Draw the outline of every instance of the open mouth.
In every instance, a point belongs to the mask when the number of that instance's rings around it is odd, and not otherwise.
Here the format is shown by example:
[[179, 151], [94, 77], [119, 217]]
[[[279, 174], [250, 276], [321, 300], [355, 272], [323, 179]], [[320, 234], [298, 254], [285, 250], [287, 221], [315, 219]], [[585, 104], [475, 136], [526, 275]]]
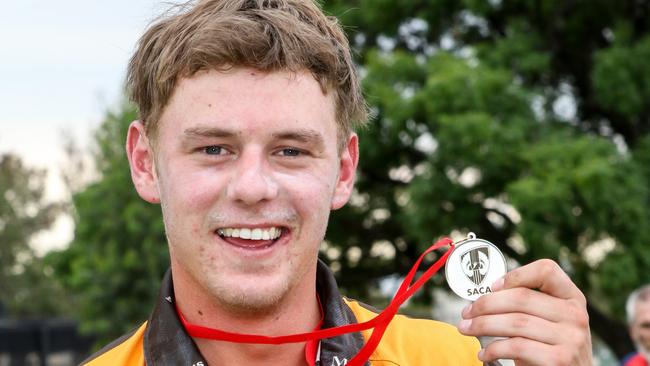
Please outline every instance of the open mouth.
[[246, 249], [262, 249], [269, 248], [277, 242], [288, 232], [287, 228], [272, 226], [273, 227], [255, 228], [231, 227], [220, 228], [216, 230], [216, 234], [220, 236], [226, 242], [234, 246]]

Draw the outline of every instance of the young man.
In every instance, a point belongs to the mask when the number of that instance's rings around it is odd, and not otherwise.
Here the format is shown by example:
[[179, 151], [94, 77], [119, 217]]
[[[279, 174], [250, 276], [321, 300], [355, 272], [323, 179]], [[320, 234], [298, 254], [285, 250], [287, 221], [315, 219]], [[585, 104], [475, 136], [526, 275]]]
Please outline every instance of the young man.
[[[366, 120], [366, 110], [345, 36], [334, 19], [326, 17], [312, 0], [204, 0], [152, 25], [143, 36], [129, 67], [129, 85], [141, 117], [131, 124], [126, 144], [134, 186], [145, 201], [161, 204], [172, 265], [163, 282], [160, 299], [149, 320], [138, 329], [110, 345], [91, 358], [89, 365], [333, 365], [345, 365], [364, 345], [370, 332], [352, 333], [315, 342], [268, 345], [229, 342], [188, 335], [187, 323], [230, 332], [271, 336], [286, 335], [366, 321], [376, 315], [357, 302], [341, 298], [330, 271], [317, 259], [318, 249], [324, 237], [330, 211], [344, 206], [352, 191], [358, 159], [358, 140], [353, 128]], [[501, 358], [514, 358], [522, 365], [591, 365], [590, 337], [584, 297], [557, 265], [550, 261], [540, 261], [511, 272], [494, 290], [463, 311], [464, 321], [457, 328], [437, 322], [395, 317], [367, 364], [372, 365], [475, 365]], [[510, 337], [493, 343], [479, 353], [478, 335]]]
[[636, 353], [625, 358], [621, 365], [626, 366], [646, 366], [650, 365], [650, 285], [647, 285], [634, 291], [628, 298], [626, 304], [626, 310], [630, 336], [635, 344], [637, 351]]

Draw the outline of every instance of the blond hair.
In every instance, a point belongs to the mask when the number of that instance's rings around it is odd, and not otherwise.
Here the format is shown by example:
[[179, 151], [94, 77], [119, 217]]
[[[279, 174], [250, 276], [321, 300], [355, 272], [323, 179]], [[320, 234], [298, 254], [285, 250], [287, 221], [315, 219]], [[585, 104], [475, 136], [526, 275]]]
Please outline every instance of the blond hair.
[[340, 147], [355, 128], [366, 122], [367, 108], [361, 92], [346, 36], [335, 18], [324, 15], [319, 5], [311, 0], [202, 0], [195, 3], [191, 2], [178, 6], [177, 11], [162, 17], [153, 23], [142, 36], [128, 66], [127, 85], [131, 93], [131, 98], [139, 108], [140, 118], [144, 124], [147, 135], [153, 138], [157, 136], [158, 121], [172, 95], [178, 80], [205, 70], [225, 70], [235, 67], [248, 67], [267, 72], [308, 70], [320, 85], [324, 93], [332, 93], [335, 101]]

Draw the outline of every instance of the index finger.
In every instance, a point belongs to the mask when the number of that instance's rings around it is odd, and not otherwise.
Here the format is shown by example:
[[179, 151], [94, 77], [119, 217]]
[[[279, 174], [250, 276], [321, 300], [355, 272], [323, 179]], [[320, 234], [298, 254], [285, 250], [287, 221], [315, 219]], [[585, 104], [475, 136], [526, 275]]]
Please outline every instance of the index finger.
[[508, 272], [505, 276], [495, 282], [492, 288], [493, 292], [502, 289], [507, 289], [521, 287], [536, 289], [542, 292], [558, 298], [579, 300], [582, 304], [586, 304], [585, 297], [569, 277], [556, 262], [548, 259], [542, 259]]

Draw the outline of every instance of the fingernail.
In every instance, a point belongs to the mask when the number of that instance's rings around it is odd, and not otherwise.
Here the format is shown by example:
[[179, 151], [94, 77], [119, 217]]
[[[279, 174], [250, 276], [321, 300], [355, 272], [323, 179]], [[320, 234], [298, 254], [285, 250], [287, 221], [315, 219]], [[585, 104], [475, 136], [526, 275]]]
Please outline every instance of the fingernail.
[[463, 318], [467, 318], [470, 313], [472, 307], [472, 303], [470, 303], [464, 307], [461, 313], [461, 314]]
[[478, 354], [478, 356], [479, 360], [483, 361], [483, 356], [485, 352], [484, 349], [481, 349]]
[[491, 285], [491, 291], [494, 292], [498, 291], [502, 289], [504, 285], [504, 277], [502, 277], [498, 279]]
[[464, 319], [460, 321], [458, 325], [458, 328], [461, 333], [463, 332], [467, 332], [469, 329], [471, 325], [472, 321], [471, 319]]

